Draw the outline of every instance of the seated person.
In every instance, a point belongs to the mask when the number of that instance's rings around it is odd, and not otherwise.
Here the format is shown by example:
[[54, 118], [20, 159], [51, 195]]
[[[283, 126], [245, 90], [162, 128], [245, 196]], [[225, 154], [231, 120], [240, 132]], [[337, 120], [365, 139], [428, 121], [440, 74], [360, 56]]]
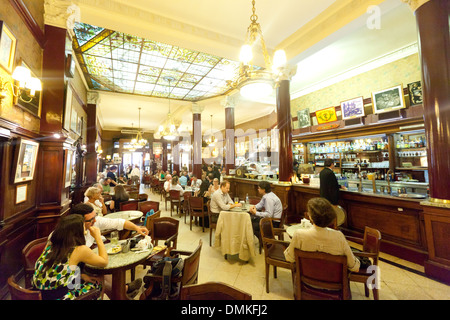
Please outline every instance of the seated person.
[[188, 180], [188, 178], [185, 172], [183, 172], [180, 177], [179, 180], [180, 185], [183, 187], [187, 186]]
[[[73, 300], [81, 294], [88, 292], [95, 289], [101, 289], [102, 286], [100, 278], [91, 277], [83, 273], [80, 274], [82, 281], [78, 281], [79, 287], [74, 287], [74, 278], [78, 275], [77, 271], [81, 268], [80, 264], [85, 263], [99, 267], [106, 267], [108, 264], [108, 256], [98, 228], [92, 225], [85, 229], [83, 216], [70, 215], [61, 218], [50, 238], [50, 241], [37, 261], [35, 267], [35, 271], [32, 281], [34, 287], [41, 291], [43, 300]], [[85, 231], [96, 240], [98, 248], [98, 254], [94, 253], [86, 244], [85, 235]]]
[[190, 186], [194, 188], [200, 188], [201, 184], [202, 184], [202, 180], [197, 178], [194, 174], [190, 182]]
[[183, 199], [183, 195], [184, 191], [180, 184], [179, 183], [179, 178], [176, 176], [174, 176], [171, 181], [171, 185], [169, 190], [175, 190], [180, 191], [180, 201], [184, 200]]
[[118, 183], [121, 184], [127, 184], [127, 179], [125, 175], [125, 174], [122, 173], [118, 179]]
[[212, 185], [210, 185], [210, 187], [208, 191], [210, 196], [211, 195], [216, 191], [219, 190], [220, 187], [219, 180], [218, 178], [214, 178], [213, 181]]
[[128, 193], [122, 185], [117, 185], [114, 190], [114, 194], [110, 202], [110, 210], [112, 211], [116, 210], [116, 211], [120, 210], [120, 203], [128, 201], [130, 197]]
[[211, 198], [210, 206], [211, 212], [218, 215], [222, 211], [228, 211], [233, 208], [237, 207], [241, 207], [242, 205], [241, 203], [235, 204], [231, 198], [228, 193], [230, 188], [230, 182], [226, 180], [221, 183], [218, 191], [214, 192]]
[[[271, 184], [267, 181], [260, 181], [258, 185], [258, 191], [262, 198], [260, 202], [254, 206], [251, 206], [249, 211], [252, 215], [252, 224], [254, 232], [259, 232], [259, 222], [262, 218], [266, 217], [275, 218], [281, 218], [282, 214], [283, 208], [281, 201], [271, 190]], [[279, 227], [279, 221], [273, 221], [274, 227]]]
[[103, 189], [103, 192], [101, 193], [105, 194], [109, 194], [111, 191], [111, 189], [110, 184], [111, 180], [110, 178], [106, 178], [99, 181], [101, 182], [98, 182], [102, 185]]
[[208, 174], [205, 179], [203, 179], [202, 183], [201, 183], [199, 191], [196, 194], [196, 196], [199, 196], [204, 197], [204, 204], [205, 202], [205, 205], [208, 200], [208, 196], [210, 196], [209, 191], [209, 189], [212, 183], [212, 181], [214, 178], [212, 174]]
[[304, 251], [313, 252], [317, 251], [327, 253], [334, 255], [343, 255], [347, 257], [348, 270], [355, 272], [359, 271], [360, 266], [360, 262], [354, 255], [345, 237], [341, 231], [332, 229], [327, 227], [336, 217], [335, 210], [329, 201], [324, 198], [313, 198], [308, 201], [307, 206], [308, 213], [313, 227], [306, 229], [299, 229], [295, 231], [291, 242], [289, 246], [284, 252], [286, 260], [291, 262], [295, 262], [294, 247]]
[[172, 176], [169, 174], [167, 175], [166, 176], [166, 182], [165, 180], [164, 185], [163, 187], [165, 192], [168, 193], [170, 189], [171, 185]]
[[[71, 215], [79, 215], [83, 217], [86, 230], [93, 226], [97, 227], [102, 232], [106, 230], [116, 230], [120, 231], [125, 229], [126, 230], [136, 231], [140, 235], [144, 236], [149, 234], [149, 230], [144, 226], [139, 226], [127, 220], [118, 218], [119, 219], [111, 219], [109, 218], [96, 216], [96, 212], [92, 210], [92, 207], [87, 204], [79, 203], [72, 208]], [[132, 298], [138, 294], [142, 281], [141, 279], [137, 279], [126, 286], [128, 297]], [[98, 241], [89, 232], [85, 234], [85, 241], [87, 246], [90, 247]], [[106, 294], [110, 293], [112, 288], [111, 275], [105, 275], [105, 290]]]
[[[101, 193], [103, 192], [103, 188], [101, 184], [102, 183], [96, 183], [91, 186], [93, 187], [97, 187]], [[102, 207], [102, 203], [98, 200], [96, 200], [95, 203], [98, 207]], [[87, 202], [89, 199], [89, 198], [85, 196], [83, 202]]]
[[[98, 216], [102, 216], [107, 214], [107, 209], [105, 203], [104, 205], [104, 200], [98, 187], [91, 187], [86, 190], [85, 194], [84, 194], [87, 199], [86, 203], [90, 204], [95, 210]], [[101, 203], [101, 206], [98, 206], [97, 203]]]

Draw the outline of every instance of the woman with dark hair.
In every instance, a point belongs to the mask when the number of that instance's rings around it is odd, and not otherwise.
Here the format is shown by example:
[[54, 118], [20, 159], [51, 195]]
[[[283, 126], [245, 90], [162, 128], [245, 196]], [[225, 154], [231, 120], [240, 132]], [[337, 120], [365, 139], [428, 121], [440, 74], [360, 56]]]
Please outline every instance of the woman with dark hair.
[[88, 231], [95, 239], [98, 246], [98, 250], [99, 254], [95, 254], [90, 248], [85, 245], [85, 235], [84, 220], [82, 216], [78, 215], [69, 215], [61, 219], [51, 236], [50, 241], [37, 261], [35, 267], [35, 272], [33, 276], [33, 286], [41, 292], [44, 300], [72, 300], [81, 295], [93, 289], [101, 288], [101, 284], [99, 280], [80, 273], [83, 264], [87, 264], [99, 267], [106, 267], [108, 263], [108, 258], [105, 247], [102, 241], [100, 231], [97, 227], [91, 226]]
[[354, 255], [345, 237], [341, 231], [326, 227], [336, 218], [336, 213], [330, 202], [324, 198], [313, 198], [308, 201], [307, 206], [308, 214], [313, 225], [312, 228], [295, 230], [291, 243], [284, 252], [286, 260], [291, 262], [295, 261], [294, 249], [297, 248], [303, 251], [314, 252], [323, 252], [335, 255], [343, 255], [347, 257], [347, 264], [350, 271], [358, 272], [360, 265], [360, 261]]
[[111, 211], [114, 211], [114, 209], [120, 209], [120, 204], [121, 202], [125, 202], [129, 200], [129, 195], [128, 193], [122, 185], [117, 185], [114, 189], [114, 196], [113, 194], [112, 199], [110, 202], [110, 207]]

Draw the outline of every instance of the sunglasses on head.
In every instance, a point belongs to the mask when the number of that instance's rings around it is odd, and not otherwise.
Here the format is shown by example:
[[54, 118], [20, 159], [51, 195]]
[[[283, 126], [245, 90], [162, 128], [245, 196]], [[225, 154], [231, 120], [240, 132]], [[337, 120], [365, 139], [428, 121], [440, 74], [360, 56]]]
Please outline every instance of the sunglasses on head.
[[85, 222], [90, 223], [95, 220], [95, 217], [92, 218], [88, 220], [85, 220]]

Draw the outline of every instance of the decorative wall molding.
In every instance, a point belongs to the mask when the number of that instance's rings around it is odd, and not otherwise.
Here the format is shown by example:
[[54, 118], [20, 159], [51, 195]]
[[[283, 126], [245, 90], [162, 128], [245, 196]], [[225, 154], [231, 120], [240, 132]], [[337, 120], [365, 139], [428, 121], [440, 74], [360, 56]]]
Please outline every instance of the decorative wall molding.
[[63, 0], [45, 0], [44, 7], [45, 10], [44, 17], [45, 24], [61, 28], [67, 29], [72, 36], [73, 32], [74, 25], [76, 21], [81, 21], [81, 11], [79, 7], [71, 1]]
[[44, 48], [45, 42], [45, 36], [35, 19], [30, 12], [22, 0], [10, 0], [10, 3], [16, 11], [23, 21], [26, 26], [30, 31], [42, 49]]

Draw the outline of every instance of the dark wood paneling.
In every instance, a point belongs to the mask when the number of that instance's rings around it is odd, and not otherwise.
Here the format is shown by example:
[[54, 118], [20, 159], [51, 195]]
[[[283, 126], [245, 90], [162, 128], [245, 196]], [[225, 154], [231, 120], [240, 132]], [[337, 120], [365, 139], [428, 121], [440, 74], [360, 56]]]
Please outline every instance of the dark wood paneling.
[[40, 47], [44, 49], [45, 41], [45, 36], [35, 19], [29, 11], [25, 4], [24, 4], [22, 0], [10, 0], [11, 5], [16, 11], [23, 21], [25, 25], [30, 31], [33, 35]]

